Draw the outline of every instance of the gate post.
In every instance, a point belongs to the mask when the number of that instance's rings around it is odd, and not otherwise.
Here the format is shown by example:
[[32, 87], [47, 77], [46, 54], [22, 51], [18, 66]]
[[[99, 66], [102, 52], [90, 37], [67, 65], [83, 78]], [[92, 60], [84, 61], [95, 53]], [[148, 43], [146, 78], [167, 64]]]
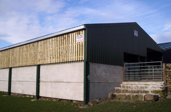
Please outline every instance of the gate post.
[[164, 84], [166, 87], [166, 65], [167, 64], [163, 63], [163, 78]]
[[123, 67], [123, 82], [124, 80], [124, 65]]

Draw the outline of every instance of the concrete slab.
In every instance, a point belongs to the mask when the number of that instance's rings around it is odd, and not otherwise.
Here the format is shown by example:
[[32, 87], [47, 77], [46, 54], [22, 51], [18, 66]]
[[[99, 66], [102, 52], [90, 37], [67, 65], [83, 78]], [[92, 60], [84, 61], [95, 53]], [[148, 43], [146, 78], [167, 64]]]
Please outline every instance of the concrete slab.
[[16, 93], [24, 94], [35, 95], [36, 93], [36, 66], [29, 66], [27, 67], [23, 67], [13, 68], [12, 71], [11, 88], [11, 92]]
[[83, 89], [84, 73], [83, 68], [84, 70], [84, 63], [82, 62], [78, 62], [76, 63], [72, 63], [56, 64], [46, 65], [42, 65], [40, 69], [40, 96], [48, 97], [52, 97], [56, 98], [74, 100], [83, 101]]
[[62, 99], [74, 100], [83, 101], [83, 83], [60, 83], [50, 82], [52, 83], [46, 82], [41, 82], [40, 85], [40, 96], [49, 97], [57, 98]]
[[115, 87], [120, 87], [120, 83], [121, 84], [123, 80], [122, 67], [120, 66], [108, 65], [104, 64], [90, 63], [90, 73], [88, 77], [90, 81], [90, 94], [89, 99], [90, 101], [96, 99], [103, 98], [107, 98], [109, 93], [114, 93], [115, 89]]
[[0, 91], [7, 92], [8, 90], [8, 75], [9, 69], [0, 69]]

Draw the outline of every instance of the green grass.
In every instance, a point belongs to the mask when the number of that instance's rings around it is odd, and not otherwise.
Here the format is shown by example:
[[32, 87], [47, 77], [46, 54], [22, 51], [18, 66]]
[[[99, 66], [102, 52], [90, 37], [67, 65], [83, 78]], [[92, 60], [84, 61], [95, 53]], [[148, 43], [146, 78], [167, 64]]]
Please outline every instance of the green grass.
[[104, 104], [95, 105], [95, 106], [84, 109], [80, 109], [77, 104], [72, 103], [68, 102], [52, 101], [41, 101], [43, 100], [35, 101], [31, 101], [32, 98], [23, 97], [9, 96], [2, 96], [7, 94], [3, 93], [0, 93], [0, 112], [171, 112], [171, 99], [165, 99], [161, 101], [155, 102], [136, 102], [132, 103], [126, 102], [122, 102], [110, 101]]

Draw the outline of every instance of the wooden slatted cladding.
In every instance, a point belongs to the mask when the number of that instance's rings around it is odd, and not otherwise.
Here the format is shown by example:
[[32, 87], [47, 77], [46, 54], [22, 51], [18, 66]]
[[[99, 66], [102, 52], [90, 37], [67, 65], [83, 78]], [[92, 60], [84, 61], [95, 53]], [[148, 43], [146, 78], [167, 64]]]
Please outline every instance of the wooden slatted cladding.
[[43, 64], [54, 63], [69, 62], [80, 61], [84, 60], [84, 41], [82, 42], [76, 42], [77, 35], [79, 35], [83, 34], [84, 37], [84, 30], [79, 30], [81, 31], [78, 31], [62, 35], [58, 36], [32, 43], [9, 49], [2, 51], [0, 51], [0, 68], [14, 67], [23, 66], [34, 65]]

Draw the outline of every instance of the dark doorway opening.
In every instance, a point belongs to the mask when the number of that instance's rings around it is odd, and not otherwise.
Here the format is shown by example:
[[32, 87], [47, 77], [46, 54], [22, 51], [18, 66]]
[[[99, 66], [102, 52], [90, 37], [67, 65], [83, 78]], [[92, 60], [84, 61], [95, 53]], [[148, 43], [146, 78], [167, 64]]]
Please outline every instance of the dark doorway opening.
[[162, 61], [162, 52], [160, 52], [147, 48], [147, 61]]
[[126, 63], [139, 62], [145, 62], [146, 61], [146, 57], [141, 56], [137, 55], [124, 52], [124, 62]]

